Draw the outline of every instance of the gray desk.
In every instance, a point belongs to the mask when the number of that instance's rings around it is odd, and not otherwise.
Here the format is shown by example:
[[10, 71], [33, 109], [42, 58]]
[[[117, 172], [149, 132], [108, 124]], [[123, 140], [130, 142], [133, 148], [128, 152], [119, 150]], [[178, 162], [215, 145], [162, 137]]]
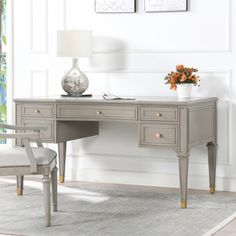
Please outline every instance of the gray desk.
[[16, 124], [25, 126], [40, 125], [46, 126], [47, 130], [42, 132], [41, 135], [43, 142], [52, 143], [58, 143], [59, 149], [59, 160], [60, 182], [64, 182], [65, 170], [66, 148], [66, 141], [92, 136], [99, 134], [99, 121], [135, 122], [139, 129], [139, 147], [156, 148], [161, 147], [170, 148], [176, 151], [179, 161], [179, 170], [181, 197], [180, 204], [182, 208], [187, 208], [187, 195], [188, 161], [191, 147], [199, 145], [207, 145], [208, 149], [210, 192], [215, 193], [216, 148], [216, 108], [217, 98], [198, 98], [182, 99], [167, 97], [137, 97], [135, 101], [129, 100], [103, 100], [102, 97], [95, 96], [91, 98], [68, 98], [57, 96], [59, 97], [50, 97], [15, 99], [16, 107]]

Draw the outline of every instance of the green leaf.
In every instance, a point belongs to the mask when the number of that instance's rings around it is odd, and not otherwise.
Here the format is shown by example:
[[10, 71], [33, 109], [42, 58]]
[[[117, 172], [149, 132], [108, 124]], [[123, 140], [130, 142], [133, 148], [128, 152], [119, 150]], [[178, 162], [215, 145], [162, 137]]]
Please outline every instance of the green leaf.
[[0, 115], [3, 116], [1, 117], [6, 116], [7, 112], [7, 110], [6, 105], [2, 105], [4, 104], [0, 105]]
[[6, 35], [2, 35], [2, 41], [4, 44], [5, 46], [7, 44]]

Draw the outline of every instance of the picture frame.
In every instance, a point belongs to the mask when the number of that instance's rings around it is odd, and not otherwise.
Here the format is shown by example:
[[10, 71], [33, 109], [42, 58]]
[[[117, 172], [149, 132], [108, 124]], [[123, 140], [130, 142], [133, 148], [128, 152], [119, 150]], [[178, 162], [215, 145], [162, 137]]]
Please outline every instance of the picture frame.
[[135, 13], [136, 11], [136, 0], [94, 0], [95, 2], [95, 12], [98, 13]]
[[183, 12], [188, 11], [188, 4], [189, 6], [188, 0], [144, 0], [144, 4], [145, 12], [151, 12], [149, 13], [156, 12]]

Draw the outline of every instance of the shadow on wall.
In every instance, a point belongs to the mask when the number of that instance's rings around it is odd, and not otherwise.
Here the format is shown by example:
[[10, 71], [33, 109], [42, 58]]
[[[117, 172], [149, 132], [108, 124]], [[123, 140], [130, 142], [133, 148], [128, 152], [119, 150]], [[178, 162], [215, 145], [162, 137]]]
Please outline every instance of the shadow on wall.
[[200, 87], [197, 87], [193, 89], [193, 95], [197, 97], [209, 97], [207, 96], [214, 97], [218, 97], [222, 103], [223, 100], [227, 101], [229, 100], [230, 90], [230, 82], [227, 74], [225, 73], [216, 73], [211, 72], [207, 73], [199, 73], [200, 77]]
[[126, 65], [126, 60], [125, 53], [123, 53], [126, 49], [126, 45], [124, 41], [120, 39], [116, 38], [99, 36], [95, 36], [93, 40], [93, 53], [90, 62], [90, 66], [95, 69], [102, 70], [118, 70], [125, 69]]

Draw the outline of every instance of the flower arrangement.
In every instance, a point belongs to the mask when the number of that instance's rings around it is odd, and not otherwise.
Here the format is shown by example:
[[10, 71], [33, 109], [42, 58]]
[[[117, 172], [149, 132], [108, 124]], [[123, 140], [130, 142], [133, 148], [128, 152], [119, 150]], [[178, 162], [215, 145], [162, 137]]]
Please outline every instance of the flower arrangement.
[[176, 90], [177, 88], [177, 84], [183, 84], [190, 83], [194, 85], [195, 86], [199, 86], [199, 76], [198, 76], [194, 73], [199, 71], [195, 68], [184, 67], [184, 65], [178, 65], [176, 66], [176, 70], [175, 72], [173, 71], [168, 74], [164, 79], [166, 80], [166, 84], [170, 84], [170, 89]]

